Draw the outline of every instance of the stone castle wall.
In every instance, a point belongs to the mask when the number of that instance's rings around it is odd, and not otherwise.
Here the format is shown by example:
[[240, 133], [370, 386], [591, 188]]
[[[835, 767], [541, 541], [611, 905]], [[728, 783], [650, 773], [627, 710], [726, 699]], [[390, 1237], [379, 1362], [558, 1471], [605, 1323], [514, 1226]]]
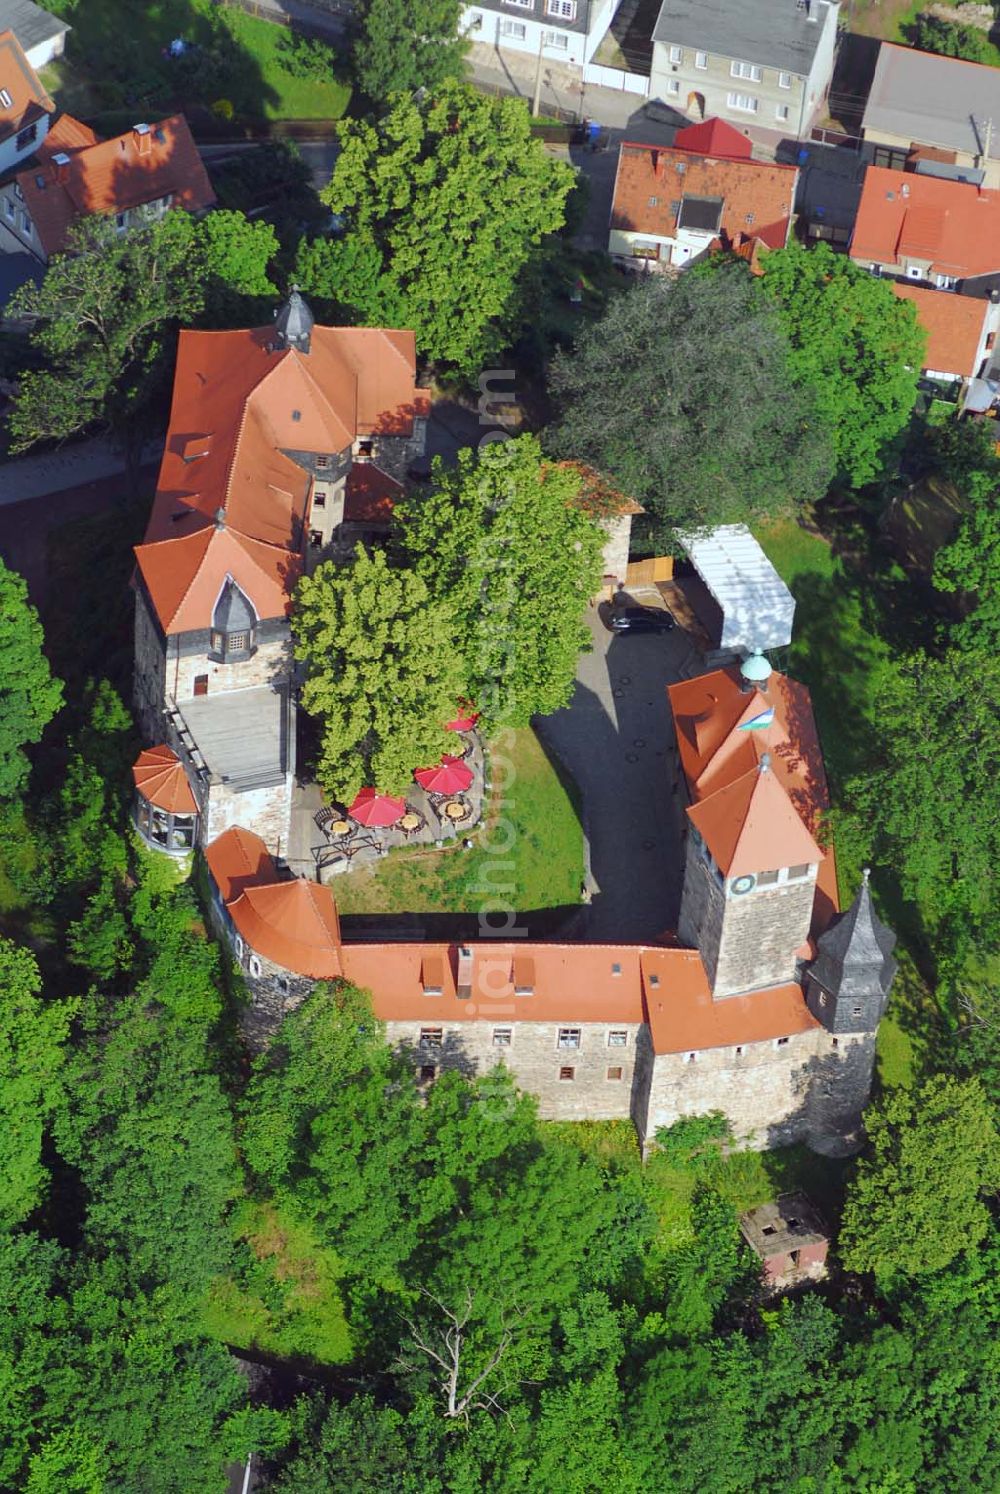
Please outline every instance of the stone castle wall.
[[236, 826], [252, 831], [264, 840], [270, 853], [275, 856], [287, 855], [293, 788], [293, 775], [288, 773], [278, 783], [241, 792], [224, 783], [209, 784], [203, 822], [202, 841], [208, 845], [226, 830]]
[[204, 646], [197, 653], [181, 649], [178, 656], [168, 657], [167, 670], [167, 690], [179, 704], [195, 697], [194, 681], [197, 676], [208, 676], [207, 691], [208, 695], [268, 685], [284, 684], [291, 678], [293, 659], [290, 632], [287, 624], [273, 625], [277, 636], [259, 637], [257, 647], [250, 658], [230, 663], [218, 662], [210, 656], [208, 634], [204, 635]]
[[162, 636], [153, 620], [142, 589], [137, 584], [134, 625], [134, 649], [133, 700], [143, 735], [153, 746], [163, 740], [164, 727], [163, 716], [165, 693], [165, 646]]

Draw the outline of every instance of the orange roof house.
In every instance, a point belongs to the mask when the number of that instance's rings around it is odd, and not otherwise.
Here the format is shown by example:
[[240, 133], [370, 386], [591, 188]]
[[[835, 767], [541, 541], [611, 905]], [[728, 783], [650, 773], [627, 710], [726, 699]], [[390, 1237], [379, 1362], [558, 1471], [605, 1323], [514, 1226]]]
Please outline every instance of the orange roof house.
[[978, 373], [987, 350], [992, 347], [998, 318], [997, 309], [989, 300], [926, 287], [905, 281], [895, 281], [892, 288], [899, 299], [910, 302], [915, 308], [919, 322], [927, 336], [923, 367], [928, 370], [965, 379], [973, 377]]
[[[609, 252], [621, 261], [641, 259], [682, 266], [717, 244], [730, 251], [758, 242], [768, 248], [784, 247], [789, 237], [798, 172], [796, 167], [751, 161], [736, 143], [744, 138], [728, 127], [723, 139], [721, 121], [710, 121], [679, 134], [672, 149], [625, 142], [620, 149], [610, 224]], [[710, 144], [726, 153], [711, 154], [704, 148]], [[682, 137], [688, 138], [689, 148], [682, 148]]]
[[56, 106], [39, 80], [14, 32], [8, 29], [0, 32], [0, 171], [9, 170], [20, 159], [32, 153], [46, 133]]
[[75, 120], [56, 123], [57, 148], [48, 147], [39, 165], [20, 172], [16, 181], [33, 229], [26, 242], [43, 261], [66, 248], [68, 229], [86, 215], [115, 215], [119, 228], [126, 228], [133, 211], [155, 204], [199, 213], [215, 203], [215, 195], [184, 115], [178, 114], [153, 125], [138, 124], [120, 136], [101, 142]]
[[850, 247], [850, 257], [862, 263], [905, 276], [939, 282], [942, 286], [1000, 272], [1000, 192], [968, 183], [878, 167], [868, 166]]
[[[352, 444], [361, 436], [408, 434], [426, 409], [426, 395], [416, 387], [414, 334], [380, 329], [312, 327], [307, 348], [283, 344], [272, 327], [226, 332], [181, 332], [170, 418], [155, 500], [143, 544], [136, 548], [139, 578], [162, 630], [167, 636], [211, 627], [214, 606], [228, 577], [237, 583], [262, 619], [286, 617], [301, 562], [314, 459], [332, 467], [349, 461]], [[357, 479], [352, 486], [353, 508], [366, 514], [389, 494], [366, 491]]]

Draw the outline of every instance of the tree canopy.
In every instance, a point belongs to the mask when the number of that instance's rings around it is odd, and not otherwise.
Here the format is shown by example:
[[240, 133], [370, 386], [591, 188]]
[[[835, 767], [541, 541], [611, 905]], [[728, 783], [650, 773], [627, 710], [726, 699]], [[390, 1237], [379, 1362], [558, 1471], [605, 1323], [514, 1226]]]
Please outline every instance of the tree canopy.
[[14, 797], [24, 790], [30, 767], [24, 746], [37, 743], [62, 702], [62, 684], [52, 677], [48, 662], [43, 652], [44, 636], [37, 612], [28, 599], [27, 585], [19, 574], [8, 569], [0, 559], [0, 801]]
[[412, 94], [421, 87], [433, 91], [446, 81], [461, 78], [467, 42], [458, 33], [463, 8], [460, 0], [364, 0], [355, 8], [354, 71], [359, 86], [367, 97], [380, 105], [397, 93]]
[[417, 768], [434, 764], [450, 745], [445, 726], [466, 686], [451, 607], [432, 598], [424, 580], [413, 571], [391, 568], [383, 552], [367, 553], [360, 545], [353, 561], [343, 566], [327, 561], [298, 583], [292, 620], [297, 657], [309, 666], [301, 697], [304, 708], [320, 721], [322, 737], [316, 775], [328, 794], [346, 804], [367, 784], [390, 793], [405, 793]]
[[920, 14], [905, 28], [909, 44], [918, 50], [981, 64], [996, 64], [996, 54], [987, 32], [974, 25], [955, 24], [941, 17], [931, 14]]
[[810, 248], [796, 243], [762, 256], [763, 289], [774, 297], [791, 349], [789, 363], [794, 378], [813, 389], [818, 415], [831, 431], [837, 466], [854, 488], [873, 480], [883, 472], [886, 450], [911, 417], [927, 337], [917, 320], [915, 306], [895, 296], [891, 282], [876, 278], [856, 262], [821, 243]]
[[[549, 713], [567, 704], [574, 685], [578, 655], [590, 640], [581, 613], [599, 585], [604, 534], [585, 508], [586, 497], [601, 488], [597, 475], [543, 461], [537, 437], [525, 436], [513, 441], [489, 444], [477, 454], [463, 449], [454, 468], [436, 467], [431, 491], [400, 506], [401, 540], [408, 557], [433, 594], [451, 608], [464, 658], [467, 689], [484, 715], [484, 728], [529, 725], [532, 715]], [[613, 512], [615, 497], [611, 494], [606, 501]]]
[[593, 464], [669, 528], [703, 527], [786, 514], [821, 495], [833, 470], [829, 434], [811, 386], [795, 374], [791, 350], [776, 310], [757, 282], [737, 266], [727, 265], [713, 274], [685, 274], [674, 281], [651, 275], [612, 300], [601, 319], [582, 330], [573, 349], [556, 355], [550, 380], [558, 417], [547, 441], [554, 454]]
[[336, 303], [367, 325], [413, 328], [419, 354], [476, 375], [505, 348], [519, 311], [519, 279], [544, 235], [560, 228], [573, 178], [572, 168], [553, 159], [530, 133], [530, 117], [522, 100], [488, 97], [460, 84], [447, 83], [420, 101], [400, 95], [379, 123], [350, 119], [338, 125], [341, 148], [330, 183], [320, 195], [330, 208], [347, 220], [344, 236], [302, 245], [296, 272], [303, 289]]

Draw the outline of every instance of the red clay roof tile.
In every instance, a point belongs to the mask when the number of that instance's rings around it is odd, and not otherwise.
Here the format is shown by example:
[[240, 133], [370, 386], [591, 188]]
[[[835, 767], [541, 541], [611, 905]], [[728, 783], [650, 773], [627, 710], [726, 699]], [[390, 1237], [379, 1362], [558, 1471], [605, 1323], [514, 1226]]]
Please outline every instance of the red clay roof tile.
[[965, 278], [1000, 270], [1000, 192], [960, 182], [868, 165], [850, 247], [850, 256], [857, 261], [892, 265], [905, 256], [930, 262], [930, 272]]
[[166, 743], [141, 751], [132, 769], [134, 781], [141, 795], [152, 804], [168, 813], [197, 814], [198, 807], [182, 764], [176, 753]]
[[897, 297], [914, 305], [920, 325], [928, 335], [923, 366], [936, 371], [970, 377], [976, 374], [979, 351], [990, 303], [981, 299], [914, 285], [904, 281], [893, 281], [893, 290]]

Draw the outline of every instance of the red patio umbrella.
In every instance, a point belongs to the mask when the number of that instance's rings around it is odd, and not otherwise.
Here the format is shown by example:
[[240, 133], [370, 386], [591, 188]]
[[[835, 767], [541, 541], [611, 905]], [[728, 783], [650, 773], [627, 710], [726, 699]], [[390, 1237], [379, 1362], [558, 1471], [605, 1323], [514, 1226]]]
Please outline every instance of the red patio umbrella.
[[414, 777], [425, 790], [437, 794], [451, 794], [463, 792], [469, 788], [473, 780], [472, 770], [460, 759], [446, 754], [436, 766], [415, 771]]
[[361, 789], [347, 812], [349, 816], [367, 827], [387, 827], [396, 823], [405, 813], [406, 807], [404, 798], [383, 794], [375, 788], [368, 787]]
[[454, 719], [445, 724], [445, 729], [456, 732], [468, 732], [474, 728], [479, 719], [479, 713], [472, 710], [468, 702], [459, 702], [459, 712]]

